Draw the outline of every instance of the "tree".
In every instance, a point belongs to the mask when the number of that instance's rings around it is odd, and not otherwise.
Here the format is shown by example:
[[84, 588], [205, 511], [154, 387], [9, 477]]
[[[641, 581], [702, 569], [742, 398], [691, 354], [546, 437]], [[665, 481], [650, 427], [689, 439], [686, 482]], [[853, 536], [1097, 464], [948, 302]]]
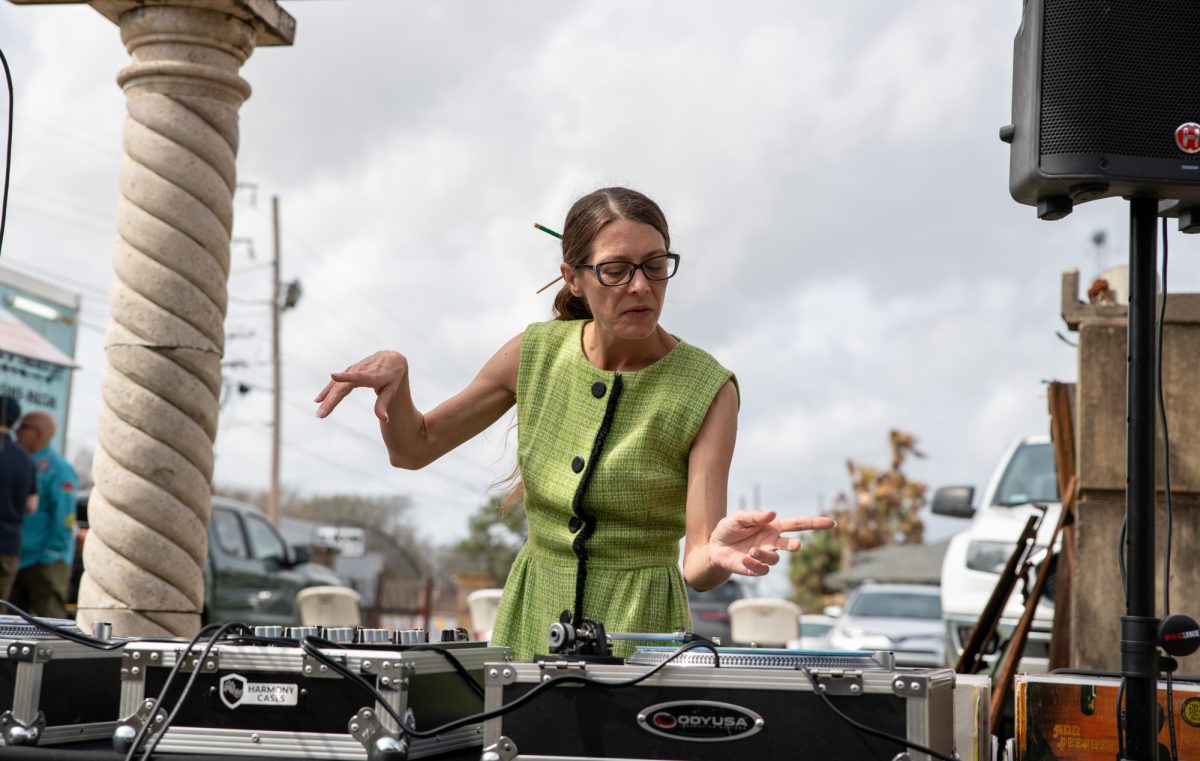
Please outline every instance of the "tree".
[[[818, 596], [831, 593], [824, 581], [824, 576], [853, 565], [855, 555], [861, 551], [891, 544], [923, 544], [923, 523], [918, 513], [925, 505], [926, 484], [907, 479], [902, 469], [907, 457], [925, 457], [917, 448], [917, 437], [893, 428], [888, 436], [892, 454], [889, 468], [885, 470], [847, 460], [846, 465], [854, 494], [853, 500], [840, 492], [828, 514], [837, 521], [837, 526], [825, 535], [817, 531], [808, 541], [803, 551], [792, 555], [789, 568], [795, 599], [804, 607], [815, 602]], [[840, 557], [836, 563], [828, 556], [836, 552]]]
[[470, 518], [467, 537], [455, 545], [455, 554], [462, 569], [485, 572], [491, 575], [499, 585], [503, 585], [519, 550], [527, 538], [527, 526], [525, 518], [524, 500], [520, 499], [507, 511], [503, 510], [504, 496], [493, 496]]
[[852, 506], [839, 494], [839, 507], [834, 510], [832, 516], [838, 523], [837, 531], [842, 538], [843, 566], [850, 567], [856, 552], [892, 544], [923, 544], [923, 523], [918, 513], [925, 504], [926, 484], [908, 480], [901, 469], [907, 456], [925, 457], [916, 447], [917, 439], [912, 435], [893, 428], [889, 433], [892, 456], [889, 470], [884, 471], [847, 460], [847, 468], [854, 491], [854, 501]]
[[805, 611], [810, 612], [823, 610], [826, 599], [836, 591], [826, 585], [826, 578], [841, 569], [841, 538], [831, 531], [818, 531], [812, 533], [804, 539], [804, 546], [801, 552], [791, 553], [789, 560], [789, 576], [793, 590], [792, 599]]

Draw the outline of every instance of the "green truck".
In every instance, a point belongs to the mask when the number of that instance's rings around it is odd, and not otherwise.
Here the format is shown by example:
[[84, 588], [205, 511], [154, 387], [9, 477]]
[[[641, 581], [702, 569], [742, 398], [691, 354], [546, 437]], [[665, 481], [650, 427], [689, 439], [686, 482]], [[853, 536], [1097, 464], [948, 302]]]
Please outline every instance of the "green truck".
[[[303, 588], [328, 585], [342, 586], [343, 582], [333, 570], [312, 562], [308, 548], [290, 546], [256, 506], [221, 497], [213, 497], [208, 530], [208, 561], [204, 570], [205, 588], [202, 622], [207, 623], [236, 621], [254, 625], [299, 625], [301, 621], [296, 595]], [[82, 545], [86, 534], [88, 492], [79, 497], [78, 515], [80, 528], [70, 603], [73, 610], [82, 569]]]

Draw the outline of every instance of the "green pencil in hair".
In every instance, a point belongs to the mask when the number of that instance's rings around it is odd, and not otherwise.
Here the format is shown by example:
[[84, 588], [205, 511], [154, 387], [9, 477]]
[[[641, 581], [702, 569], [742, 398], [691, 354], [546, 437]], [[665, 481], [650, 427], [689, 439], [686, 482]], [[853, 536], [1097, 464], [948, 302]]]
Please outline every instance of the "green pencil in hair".
[[[546, 233], [559, 239], [561, 239], [562, 235], [540, 224], [535, 222], [534, 227]], [[545, 285], [536, 292], [539, 294], [548, 288], [563, 277], [560, 275]]]

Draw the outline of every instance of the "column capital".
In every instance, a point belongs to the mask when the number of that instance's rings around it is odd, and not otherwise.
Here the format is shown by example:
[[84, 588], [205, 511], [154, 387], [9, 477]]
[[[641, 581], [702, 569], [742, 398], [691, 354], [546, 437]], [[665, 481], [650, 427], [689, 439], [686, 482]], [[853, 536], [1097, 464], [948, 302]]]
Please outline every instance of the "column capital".
[[296, 20], [282, 8], [276, 0], [9, 0], [12, 4], [23, 5], [50, 4], [89, 4], [106, 17], [119, 25], [121, 15], [131, 10], [145, 7], [163, 6], [191, 7], [226, 13], [245, 20], [251, 24], [256, 31], [256, 46], [289, 46], [294, 42]]

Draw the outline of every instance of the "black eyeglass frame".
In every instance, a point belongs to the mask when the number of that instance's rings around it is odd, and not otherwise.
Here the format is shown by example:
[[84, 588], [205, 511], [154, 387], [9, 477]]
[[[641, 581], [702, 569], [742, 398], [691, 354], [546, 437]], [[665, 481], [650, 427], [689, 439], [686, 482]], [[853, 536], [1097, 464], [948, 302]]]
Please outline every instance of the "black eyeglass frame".
[[[623, 260], [612, 260], [596, 264], [574, 264], [575, 269], [583, 268], [592, 270], [598, 283], [606, 287], [618, 287], [631, 282], [638, 270], [642, 271], [643, 275], [648, 281], [659, 282], [667, 280], [679, 272], [680, 258], [679, 253], [669, 252], [667, 253], [653, 256], [638, 264]], [[614, 264], [620, 264], [629, 265], [630, 269], [627, 277], [619, 282], [607, 283], [601, 278], [600, 267]], [[645, 267], [652, 263], [664, 259], [674, 262], [674, 266], [670, 274], [662, 278], [651, 277]]]

